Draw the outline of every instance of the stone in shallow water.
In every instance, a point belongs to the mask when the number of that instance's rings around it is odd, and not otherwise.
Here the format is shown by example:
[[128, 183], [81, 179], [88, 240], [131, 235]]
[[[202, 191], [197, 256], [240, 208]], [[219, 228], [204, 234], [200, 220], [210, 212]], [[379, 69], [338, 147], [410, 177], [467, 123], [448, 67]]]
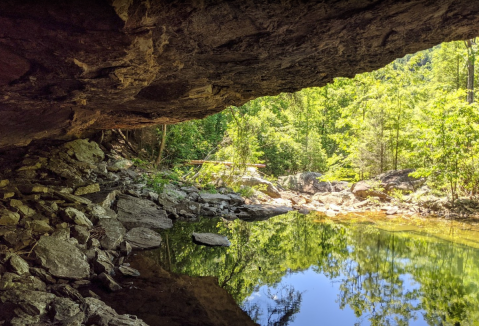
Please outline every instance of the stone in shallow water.
[[159, 247], [161, 243], [161, 236], [156, 232], [152, 230], [145, 228], [134, 228], [126, 234], [125, 238], [131, 245], [133, 249], [149, 249]]
[[195, 242], [206, 245], [211, 246], [220, 246], [229, 247], [231, 244], [227, 238], [228, 237], [217, 234], [209, 233], [193, 233], [192, 236]]
[[244, 205], [237, 208], [235, 212], [240, 219], [249, 221], [254, 220], [264, 220], [274, 216], [279, 215], [285, 214], [290, 211], [292, 211], [292, 208], [283, 206], [263, 205]]
[[123, 225], [128, 229], [132, 229], [138, 227], [142, 227], [156, 229], [170, 229], [173, 225], [172, 220], [168, 219], [165, 211], [160, 209], [156, 204], [148, 200], [138, 198], [126, 195], [120, 195], [117, 205], [118, 213], [118, 218]]
[[67, 241], [54, 237], [42, 236], [34, 249], [36, 255], [42, 267], [48, 270], [53, 276], [70, 279], [80, 279], [87, 278], [90, 273], [90, 267], [84, 254], [75, 246]]

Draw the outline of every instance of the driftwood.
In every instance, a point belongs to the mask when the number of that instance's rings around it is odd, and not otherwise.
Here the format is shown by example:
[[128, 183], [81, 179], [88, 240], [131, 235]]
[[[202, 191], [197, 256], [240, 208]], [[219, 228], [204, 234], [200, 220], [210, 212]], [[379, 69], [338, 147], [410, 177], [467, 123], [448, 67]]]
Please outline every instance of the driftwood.
[[[219, 161], [199, 160], [191, 160], [186, 163], [186, 164], [195, 165], [201, 165], [205, 163], [220, 164], [228, 166], [231, 166], [235, 164], [232, 162], [223, 161]], [[264, 168], [267, 166], [264, 164], [258, 164], [246, 163], [246, 166], [250, 166], [260, 168]]]

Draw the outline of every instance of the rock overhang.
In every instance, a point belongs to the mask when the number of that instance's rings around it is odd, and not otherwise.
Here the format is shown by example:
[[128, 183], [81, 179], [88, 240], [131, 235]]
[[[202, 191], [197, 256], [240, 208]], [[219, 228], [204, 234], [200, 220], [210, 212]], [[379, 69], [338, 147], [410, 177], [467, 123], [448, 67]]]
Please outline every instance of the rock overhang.
[[479, 2], [461, 0], [363, 1], [288, 1], [269, 3], [262, 1], [145, 1], [127, 0], [95, 1], [21, 1], [8, 0], [0, 2], [0, 148], [24, 145], [35, 139], [67, 137], [93, 129], [134, 128], [161, 123], [172, 123], [201, 118], [220, 111], [230, 105], [240, 105], [256, 97], [294, 91], [307, 87], [324, 85], [336, 77], [350, 77], [355, 74], [380, 68], [398, 57], [424, 49], [444, 41], [468, 38], [479, 34]]

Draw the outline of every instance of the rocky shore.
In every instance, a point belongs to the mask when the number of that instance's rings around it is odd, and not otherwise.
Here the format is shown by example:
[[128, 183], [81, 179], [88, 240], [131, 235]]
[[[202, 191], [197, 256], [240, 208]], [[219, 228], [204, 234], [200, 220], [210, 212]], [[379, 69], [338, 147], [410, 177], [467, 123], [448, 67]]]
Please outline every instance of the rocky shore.
[[[79, 139], [72, 142], [40, 144], [4, 152], [0, 156], [0, 325], [160, 325], [254, 325], [251, 320], [213, 278], [195, 278], [170, 274], [152, 260], [134, 252], [160, 247], [163, 241], [157, 230], [172, 228], [175, 220], [195, 221], [200, 217], [221, 217], [226, 219], [261, 220], [295, 210], [305, 214], [314, 211], [330, 216], [354, 212], [383, 211], [388, 215], [434, 214], [447, 217], [474, 214], [478, 207], [473, 200], [459, 199], [453, 211], [446, 200], [433, 196], [424, 184], [426, 180], [409, 177], [410, 170], [391, 171], [372, 180], [359, 182], [350, 186], [344, 182], [320, 182], [318, 173], [311, 172], [282, 177], [274, 184], [253, 173], [242, 177], [241, 184], [255, 189], [255, 196], [245, 199], [224, 186], [209, 192], [181, 182], [169, 182], [160, 189], [153, 189], [145, 176], [149, 172], [138, 168], [120, 154], [121, 148], [84, 139]], [[194, 233], [191, 240], [200, 244], [229, 246], [228, 239], [212, 234]]]
[[[200, 325], [254, 325], [249, 317], [239, 308], [231, 297], [212, 280], [176, 276], [151, 263], [135, 263], [135, 251], [156, 248], [162, 244], [161, 235], [154, 230], [171, 228], [175, 219], [196, 219], [200, 215], [250, 219], [267, 217], [287, 212], [290, 208], [267, 207], [245, 204], [243, 199], [235, 193], [212, 194], [203, 192], [193, 187], [167, 187], [159, 195], [146, 187], [141, 175], [129, 160], [123, 158], [113, 149], [102, 148], [95, 142], [83, 138], [72, 142], [32, 146], [0, 154], [0, 325], [108, 325], [158, 325], [157, 320], [168, 320], [169, 325], [190, 325], [193, 317]], [[156, 296], [157, 308], [151, 311], [143, 310], [129, 302], [143, 293], [160, 291], [160, 286], [169, 291], [168, 295]], [[183, 308], [160, 310], [158, 302], [167, 300], [172, 306]], [[199, 285], [189, 291], [184, 289], [186, 284], [204, 284], [204, 293], [198, 292]], [[189, 315], [184, 302], [194, 302], [195, 311]], [[153, 273], [157, 283], [145, 277]], [[116, 302], [117, 312], [109, 306]], [[140, 316], [130, 315], [134, 309]]]

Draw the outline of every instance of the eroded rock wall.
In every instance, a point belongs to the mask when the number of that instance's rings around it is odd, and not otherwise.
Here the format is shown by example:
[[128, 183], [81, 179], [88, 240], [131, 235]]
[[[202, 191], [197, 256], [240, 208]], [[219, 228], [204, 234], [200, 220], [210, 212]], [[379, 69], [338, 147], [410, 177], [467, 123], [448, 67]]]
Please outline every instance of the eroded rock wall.
[[34, 139], [70, 136], [89, 129], [136, 128], [157, 123], [173, 123], [202, 117], [219, 111], [230, 105], [240, 105], [256, 97], [294, 91], [311, 86], [321, 86], [338, 76], [348, 76], [379, 68], [405, 54], [428, 48], [443, 41], [469, 38], [479, 34], [479, 2], [462, 0], [416, 0], [406, 1], [384, 0], [288, 1], [275, 2], [257, 1], [156, 1], [122, 0], [100, 1], [93, 0], [45, 1], [5, 0], [0, 3], [0, 148], [26, 144]]

